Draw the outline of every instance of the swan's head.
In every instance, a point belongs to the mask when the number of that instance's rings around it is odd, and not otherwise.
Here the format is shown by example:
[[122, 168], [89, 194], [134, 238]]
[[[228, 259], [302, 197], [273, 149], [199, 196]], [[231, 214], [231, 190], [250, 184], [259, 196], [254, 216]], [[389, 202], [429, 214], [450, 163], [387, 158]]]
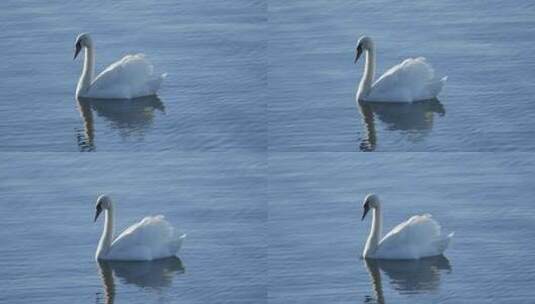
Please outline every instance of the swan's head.
[[88, 47], [92, 46], [92, 41], [90, 35], [87, 33], [82, 33], [76, 38], [75, 47], [75, 51], [73, 60], [75, 59], [80, 52], [83, 46], [84, 47]]
[[107, 210], [111, 208], [112, 207], [112, 203], [110, 198], [109, 197], [105, 195], [102, 195], [98, 197], [96, 203], [96, 209], [94, 221], [96, 222], [97, 219], [100, 214], [103, 210]]
[[366, 36], [361, 36], [363, 37], [360, 37], [357, 43], [355, 54], [355, 58], [354, 63], [356, 63], [363, 52], [364, 50], [368, 50], [373, 48], [374, 46], [373, 42], [371, 38]]
[[380, 203], [379, 202], [379, 197], [375, 194], [368, 194], [365, 198], [363, 202], [363, 212], [362, 219], [360, 220], [364, 220], [365, 217], [371, 208], [378, 208]]

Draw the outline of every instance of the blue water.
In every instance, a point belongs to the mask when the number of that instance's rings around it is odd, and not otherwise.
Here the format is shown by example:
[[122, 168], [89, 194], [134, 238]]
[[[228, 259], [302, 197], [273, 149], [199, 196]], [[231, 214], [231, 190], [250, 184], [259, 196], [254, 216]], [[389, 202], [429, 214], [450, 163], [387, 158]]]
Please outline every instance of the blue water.
[[[0, 139], [2, 151], [217, 151], [225, 150], [326, 151], [530, 151], [535, 149], [531, 133], [535, 126], [535, 112], [531, 96], [535, 95], [535, 56], [531, 50], [535, 29], [535, 5], [530, 1], [505, 2], [501, 1], [421, 1], [414, 3], [391, 1], [201, 1], [125, 1], [101, 3], [86, 1], [11, 1], [0, 3], [0, 64], [3, 74], [0, 84]], [[157, 72], [167, 72], [169, 76], [159, 94], [159, 104], [124, 105], [121, 109], [93, 106], [91, 118], [74, 99], [74, 92], [81, 68], [81, 60], [72, 61], [76, 34], [89, 31], [95, 40], [97, 72], [127, 53], [144, 52], [153, 63]], [[356, 39], [365, 33], [376, 40], [378, 74], [407, 57], [425, 56], [439, 75], [449, 75], [448, 83], [439, 98], [439, 105], [393, 106], [359, 110], [354, 98], [356, 85], [362, 73], [363, 63], [352, 64]]]
[[[260, 303], [266, 296], [267, 267], [266, 220], [266, 158], [258, 155], [244, 154], [237, 156], [229, 154], [183, 154], [159, 155], [143, 154], [128, 158], [120, 154], [99, 153], [90, 155], [70, 153], [33, 153], [20, 155], [3, 153], [0, 157], [0, 213], [3, 217], [0, 232], [0, 303], [111, 303], [110, 298], [116, 303]], [[120, 231], [148, 215], [163, 214], [168, 221], [188, 235], [179, 253], [181, 264], [171, 261], [170, 265], [114, 264], [110, 266], [114, 273], [111, 284], [105, 266], [103, 271], [94, 260], [94, 254], [103, 226], [102, 220], [93, 223], [95, 201], [98, 193], [109, 193], [116, 205], [116, 230]], [[114, 298], [107, 297], [114, 290]]]
[[[268, 223], [269, 253], [268, 303], [531, 303], [535, 294], [532, 286], [535, 279], [535, 245], [533, 241], [535, 227], [534, 188], [535, 156], [531, 154], [457, 153], [392, 153], [372, 154], [340, 153], [276, 153], [269, 157], [269, 219]], [[369, 218], [361, 222], [363, 197], [370, 192], [378, 193], [383, 202], [383, 233], [415, 214], [430, 213], [446, 230], [456, 232], [444, 259], [409, 263], [384, 263], [368, 266], [359, 258], [371, 225]]]
[[[266, 3], [262, 1], [198, 1], [119, 1], [109, 2], [79, 1], [67, 3], [63, 1], [9, 1], [0, 3], [0, 68], [3, 74], [0, 84], [0, 139], [2, 151], [178, 151], [265, 150], [267, 141], [266, 104]], [[133, 103], [122, 108], [99, 106], [92, 109], [92, 119], [78, 107], [74, 94], [82, 66], [82, 59], [73, 60], [75, 37], [82, 32], [90, 32], [95, 43], [97, 73], [126, 54], [141, 52], [153, 63], [156, 72], [168, 72], [168, 77], [159, 93], [161, 104], [140, 106]], [[95, 130], [91, 136], [87, 136], [86, 125], [90, 125]]]
[[[268, 72], [268, 91], [269, 149], [275, 151], [530, 151], [535, 149], [535, 141], [531, 135], [535, 127], [535, 108], [533, 104], [535, 69], [535, 57], [532, 46], [535, 35], [535, 4], [531, 1], [412, 1], [275, 1], [269, 1]], [[373, 36], [377, 50], [377, 75], [408, 57], [425, 56], [434, 67], [438, 76], [448, 75], [448, 82], [439, 98], [441, 105], [376, 107], [365, 116], [360, 113], [355, 101], [356, 87], [363, 71], [363, 62], [353, 64], [356, 42], [361, 35]]]
[[[140, 154], [130, 157], [115, 153], [80, 154], [68, 153], [1, 153], [0, 158], [0, 212], [2, 219], [0, 257], [0, 303], [70, 303], [75, 302], [118, 303], [319, 303], [530, 303], [535, 295], [531, 286], [535, 277], [535, 246], [532, 241], [535, 232], [532, 182], [535, 177], [535, 156], [528, 153], [447, 153], [360, 154], [352, 153], [274, 153], [267, 158], [257, 154], [205, 153], [201, 155], [188, 153]], [[146, 215], [164, 214], [168, 220], [188, 235], [179, 253], [180, 261], [153, 265], [120, 263], [100, 267], [93, 259], [103, 222], [93, 223], [95, 198], [100, 193], [108, 193], [116, 202], [118, 232]], [[366, 263], [359, 258], [369, 229], [369, 219], [361, 222], [362, 198], [369, 192], [377, 192], [384, 203], [384, 232], [414, 214], [431, 213], [444, 229], [456, 232], [453, 241], [444, 258], [409, 263]]]
[[[530, 1], [328, 1], [324, 0], [214, 1], [32, 1], [0, 2], [0, 217], [0, 303], [471, 303], [532, 303], [535, 277], [533, 184], [535, 168], [535, 109], [533, 105], [535, 70], [535, 4]], [[362, 198], [368, 192], [378, 192], [384, 203], [385, 231], [414, 214], [431, 213], [447, 230], [457, 233], [445, 257], [405, 263], [364, 261], [359, 258], [371, 222], [360, 220]], [[121, 230], [150, 214], [161, 214], [188, 235], [177, 258], [151, 263], [97, 263], [93, 259], [103, 222], [93, 223], [95, 198], [106, 192], [117, 202], [117, 230]], [[425, 56], [440, 76], [448, 75], [448, 82], [437, 101], [404, 105], [356, 104], [355, 93], [364, 63], [353, 64], [355, 43], [360, 35], [372, 36], [377, 46], [377, 74], [408, 57]], [[90, 32], [96, 45], [96, 73], [128, 53], [144, 52], [159, 73], [169, 73], [158, 96], [131, 101], [75, 100], [74, 92], [81, 70], [82, 60], [72, 60], [75, 38], [80, 32]]]

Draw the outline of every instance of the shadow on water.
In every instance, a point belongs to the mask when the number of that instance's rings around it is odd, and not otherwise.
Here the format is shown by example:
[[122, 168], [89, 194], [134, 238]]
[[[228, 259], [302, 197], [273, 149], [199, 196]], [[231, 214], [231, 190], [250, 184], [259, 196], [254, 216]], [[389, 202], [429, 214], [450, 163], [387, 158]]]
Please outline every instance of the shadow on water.
[[97, 303], [101, 303], [100, 298], [103, 297], [104, 303], [109, 304], [114, 303], [116, 291], [116, 277], [122, 284], [129, 285], [134, 285], [145, 290], [159, 290], [171, 286], [173, 279], [176, 275], [184, 273], [185, 270], [181, 260], [176, 257], [167, 258], [151, 261], [142, 262], [134, 261], [98, 261], [99, 270], [104, 289], [104, 293], [97, 293]]
[[451, 267], [448, 259], [444, 255], [416, 260], [384, 260], [364, 259], [364, 262], [370, 276], [375, 297], [368, 296], [364, 301], [366, 303], [376, 303], [381, 304], [385, 303], [383, 288], [381, 277], [381, 271], [386, 274], [392, 287], [401, 294], [418, 294], [437, 290], [440, 284], [441, 272], [451, 272]]
[[365, 132], [360, 144], [360, 151], [375, 151], [377, 143], [377, 135], [375, 123], [375, 118], [385, 123], [388, 131], [405, 131], [410, 135], [409, 140], [415, 142], [419, 141], [429, 133], [432, 128], [434, 121], [434, 113], [444, 116], [446, 112], [444, 107], [438, 99], [424, 101], [411, 103], [392, 103], [370, 102], [359, 102], [358, 105], [363, 120]]
[[143, 136], [145, 130], [152, 126], [155, 114], [155, 110], [158, 110], [165, 114], [165, 107], [161, 100], [156, 96], [149, 96], [133, 99], [100, 99], [78, 98], [78, 108], [84, 124], [83, 130], [79, 129], [76, 130], [76, 135], [78, 146], [80, 151], [96, 151], [94, 121], [93, 110], [100, 117], [104, 118], [109, 123], [109, 127], [120, 132], [121, 137], [138, 136]]

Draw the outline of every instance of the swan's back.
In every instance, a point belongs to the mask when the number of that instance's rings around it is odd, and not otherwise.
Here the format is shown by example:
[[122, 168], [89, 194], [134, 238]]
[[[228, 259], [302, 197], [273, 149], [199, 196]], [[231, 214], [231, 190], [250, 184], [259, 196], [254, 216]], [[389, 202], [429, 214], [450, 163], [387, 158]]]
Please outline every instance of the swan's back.
[[106, 259], [115, 260], [152, 260], [162, 258], [175, 256], [181, 246], [182, 240], [186, 237], [165, 220], [162, 214], [157, 216], [149, 216], [137, 223], [131, 226], [121, 233], [113, 242], [109, 252], [106, 256]]
[[158, 75], [154, 75], [153, 69], [153, 65], [147, 60], [143, 54], [137, 54], [133, 55], [126, 55], [120, 60], [114, 63], [109, 66], [95, 78], [90, 87], [88, 93], [83, 97], [102, 98], [133, 98], [145, 96], [155, 95], [160, 87], [163, 80], [167, 74]]
[[375, 258], [392, 259], [416, 259], [440, 255], [447, 249], [450, 239], [453, 235], [453, 233], [446, 235], [442, 233], [442, 229], [438, 222], [434, 220], [430, 214], [417, 215], [398, 225], [387, 234], [379, 243], [379, 247], [374, 255]]
[[433, 99], [439, 94], [447, 79], [446, 77], [439, 79], [435, 78], [434, 70], [424, 57], [409, 58], [391, 68], [373, 83], [370, 93], [366, 96], [366, 101], [399, 102], [409, 102]]

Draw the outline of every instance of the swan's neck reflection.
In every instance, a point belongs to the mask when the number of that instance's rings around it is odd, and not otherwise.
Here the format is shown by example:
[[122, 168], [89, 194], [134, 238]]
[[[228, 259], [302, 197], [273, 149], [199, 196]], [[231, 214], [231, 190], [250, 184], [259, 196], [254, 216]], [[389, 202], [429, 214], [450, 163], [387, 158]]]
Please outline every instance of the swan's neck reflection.
[[[382, 287], [381, 276], [379, 268], [375, 260], [372, 260], [364, 259], [364, 261], [371, 279], [372, 285], [373, 291], [374, 289], [375, 298], [378, 304], [382, 304], [385, 303], [384, 300], [384, 296]], [[369, 299], [365, 302], [370, 302]]]
[[[99, 261], [98, 263], [100, 272], [100, 276], [103, 284], [104, 290], [103, 297], [104, 295], [104, 303], [109, 304], [113, 304], [115, 296], [115, 285], [111, 266], [107, 263]], [[97, 303], [99, 302], [97, 299]]]
[[364, 152], [374, 151], [376, 146], [377, 141], [376, 132], [374, 121], [374, 116], [372, 108], [369, 104], [358, 102], [359, 108], [365, 128], [365, 133], [360, 144], [360, 150]]
[[78, 109], [83, 120], [84, 128], [83, 134], [77, 134], [77, 140], [80, 151], [95, 151], [95, 132], [93, 110], [98, 116], [103, 118], [108, 121], [111, 128], [118, 130], [123, 138], [137, 135], [143, 137], [145, 129], [151, 127], [153, 123], [156, 109], [165, 114], [165, 107], [161, 100], [156, 96], [143, 97], [128, 100], [116, 99], [104, 99], [78, 98]]
[[448, 259], [443, 256], [436, 257], [426, 258], [418, 260], [388, 260], [364, 259], [364, 263], [369, 273], [372, 285], [377, 303], [381, 304], [385, 303], [381, 278], [381, 270], [386, 274], [393, 288], [401, 294], [409, 294], [430, 292], [439, 288], [442, 271], [451, 272], [451, 267]]
[[174, 277], [178, 274], [184, 273], [184, 268], [181, 259], [174, 257], [145, 262], [117, 261], [98, 261], [98, 266], [100, 271], [100, 275], [104, 289], [104, 303], [109, 304], [113, 304], [115, 299], [116, 289], [115, 278], [118, 278], [122, 283], [127, 285], [131, 284], [146, 290], [160, 290], [163, 288], [171, 286]]
[[87, 100], [82, 100], [78, 99], [78, 108], [83, 121], [84, 126], [83, 130], [83, 134], [77, 133], [77, 139], [79, 150], [82, 152], [86, 152], [95, 151], [94, 138], [94, 126], [93, 115], [90, 104]]
[[408, 134], [409, 141], [417, 142], [421, 140], [429, 133], [433, 126], [434, 122], [434, 114], [436, 113], [443, 117], [446, 113], [444, 107], [438, 99], [434, 99], [420, 102], [408, 103], [391, 103], [369, 102], [359, 102], [358, 105], [362, 117], [365, 133], [362, 138], [360, 146], [360, 151], [374, 151], [377, 144], [377, 135], [375, 123], [375, 117], [386, 125], [386, 129], [390, 131], [402, 131]]

